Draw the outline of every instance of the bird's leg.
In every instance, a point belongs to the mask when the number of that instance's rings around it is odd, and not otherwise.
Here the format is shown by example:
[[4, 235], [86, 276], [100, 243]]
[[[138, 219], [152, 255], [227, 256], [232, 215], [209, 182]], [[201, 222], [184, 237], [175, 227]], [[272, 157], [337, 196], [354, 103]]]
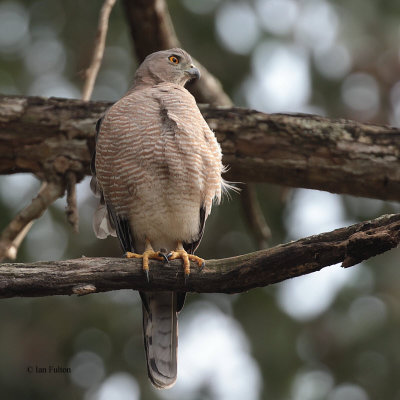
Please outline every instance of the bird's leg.
[[190, 272], [190, 260], [191, 260], [197, 263], [200, 269], [204, 268], [205, 264], [205, 260], [201, 258], [192, 254], [188, 254], [184, 248], [183, 247], [182, 242], [178, 241], [176, 250], [168, 254], [168, 259], [171, 260], [177, 259], [179, 258], [183, 260], [185, 278], [189, 276]]
[[160, 254], [160, 252], [155, 252], [152, 247], [149, 239], [147, 238], [146, 237], [145, 246], [145, 251], [141, 254], [134, 253], [130, 252], [126, 252], [126, 257], [129, 258], [142, 258], [143, 260], [143, 271], [145, 272], [148, 282], [149, 280], [149, 259], [164, 260], [165, 262], [165, 258], [166, 258], [164, 254]]

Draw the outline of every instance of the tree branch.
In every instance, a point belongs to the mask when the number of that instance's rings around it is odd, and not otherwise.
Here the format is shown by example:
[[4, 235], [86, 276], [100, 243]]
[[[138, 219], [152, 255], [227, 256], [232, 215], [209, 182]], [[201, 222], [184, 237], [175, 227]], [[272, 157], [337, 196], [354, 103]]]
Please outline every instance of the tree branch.
[[0, 261], [6, 258], [15, 259], [18, 248], [23, 239], [28, 232], [34, 220], [40, 217], [53, 202], [63, 195], [65, 188], [61, 182], [44, 182], [38, 194], [27, 207], [20, 211], [4, 230], [0, 236]]
[[242, 205], [242, 209], [247, 223], [253, 236], [256, 241], [258, 249], [263, 249], [268, 248], [268, 242], [271, 237], [271, 231], [266, 221], [259, 203], [257, 196], [256, 188], [254, 183], [248, 183], [241, 191], [240, 196]]
[[[248, 109], [200, 106], [201, 111], [220, 142], [224, 156], [223, 162], [231, 167], [226, 176], [230, 180], [248, 182], [266, 182], [295, 187], [301, 187], [389, 200], [400, 200], [400, 129], [391, 127], [367, 124], [344, 120], [333, 120], [313, 115], [302, 115], [266, 114]], [[0, 96], [0, 174], [32, 172], [42, 180], [51, 180], [70, 171], [76, 172], [79, 180], [85, 173], [90, 174], [89, 168], [91, 153], [94, 147], [94, 124], [110, 103], [51, 98], [8, 96]]]
[[[123, 3], [127, 19], [130, 29], [135, 51], [139, 61], [142, 62], [147, 55], [153, 52], [177, 47], [181, 47], [180, 43], [175, 32], [169, 12], [165, 0], [124, 0]], [[202, 76], [201, 80], [190, 85], [188, 88], [194, 96], [198, 103], [207, 103], [213, 105], [228, 106], [232, 105], [232, 101], [224, 91], [221, 84], [199, 61], [194, 59], [194, 63], [200, 70]]]
[[369, 258], [387, 251], [399, 245], [400, 239], [400, 214], [386, 215], [376, 219], [277, 246], [273, 248], [235, 257], [218, 260], [208, 260], [204, 269], [200, 271], [192, 266], [191, 274], [185, 285], [182, 266], [179, 261], [174, 261], [169, 265], [164, 265], [160, 262], [150, 261], [150, 283], [148, 283], [142, 269], [141, 260], [137, 259], [111, 258], [85, 258], [63, 261], [38, 262], [30, 264], [0, 264], [0, 297], [27, 297], [55, 295], [85, 294], [119, 289], [156, 290], [175, 290], [179, 291], [237, 293], [279, 282], [291, 278], [317, 271], [325, 267], [341, 262], [343, 267], [349, 267]]
[[104, 53], [106, 38], [108, 27], [109, 17], [116, 0], [105, 0], [100, 12], [97, 32], [94, 47], [92, 60], [90, 65], [85, 72], [86, 77], [82, 93], [82, 99], [86, 101], [90, 100], [93, 90], [96, 79], [100, 68]]

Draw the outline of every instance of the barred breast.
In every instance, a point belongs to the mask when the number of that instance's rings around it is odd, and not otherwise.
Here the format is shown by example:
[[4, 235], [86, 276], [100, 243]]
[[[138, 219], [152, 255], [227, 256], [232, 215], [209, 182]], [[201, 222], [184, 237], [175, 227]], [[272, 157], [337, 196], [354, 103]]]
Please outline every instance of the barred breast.
[[128, 217], [138, 243], [144, 243], [145, 236], [150, 239], [155, 249], [159, 248], [172, 249], [178, 240], [187, 242], [195, 240], [199, 233], [199, 212], [201, 207], [205, 208], [207, 217], [211, 209], [213, 198], [221, 196], [221, 175], [222, 169], [220, 148], [215, 138], [200, 113], [192, 96], [184, 88], [165, 83], [156, 86], [130, 92], [113, 106], [107, 113], [103, 121], [97, 145], [96, 167], [106, 203], [111, 205], [117, 213]]

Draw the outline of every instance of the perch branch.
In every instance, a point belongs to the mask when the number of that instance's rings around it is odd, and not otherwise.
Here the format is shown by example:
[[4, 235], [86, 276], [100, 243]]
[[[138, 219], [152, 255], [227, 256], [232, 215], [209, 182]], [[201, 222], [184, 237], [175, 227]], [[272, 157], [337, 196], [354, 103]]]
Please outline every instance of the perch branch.
[[[313, 115], [301, 115], [267, 114], [248, 109], [200, 106], [203, 115], [216, 134], [224, 155], [223, 162], [231, 168], [225, 178], [235, 181], [248, 182], [266, 182], [293, 187], [301, 187], [388, 200], [400, 200], [400, 130], [396, 128], [362, 123], [346, 120], [333, 120]], [[85, 174], [90, 174], [89, 164], [94, 145], [94, 127], [97, 120], [110, 104], [102, 102], [85, 102], [78, 100], [34, 97], [0, 96], [0, 174], [32, 172], [42, 180], [51, 180], [55, 172], [62, 175], [68, 170], [75, 171], [80, 178]]]
[[0, 298], [23, 296], [27, 297], [56, 295], [85, 294], [119, 289], [156, 290], [174, 290], [179, 291], [237, 293], [279, 282], [291, 278], [317, 271], [325, 267], [342, 262], [342, 267], [349, 267], [369, 258], [387, 251], [398, 246], [400, 241], [400, 214], [394, 214], [313, 236], [253, 253], [219, 260], [208, 260], [204, 269], [200, 271], [192, 265], [191, 274], [186, 283], [180, 261], [173, 261], [168, 266], [154, 260], [150, 262], [150, 284], [143, 273], [141, 260], [118, 258], [85, 258], [63, 261], [39, 262], [28, 264], [0, 264]]
[[[123, 3], [134, 46], [135, 53], [139, 62], [143, 61], [146, 56], [151, 53], [157, 51], [181, 46], [176, 34], [165, 0], [124, 0]], [[194, 59], [194, 63], [200, 70], [202, 78], [197, 82], [192, 84], [187, 88], [192, 92], [198, 103], [205, 103], [213, 105], [226, 106], [232, 105], [232, 101], [224, 91], [221, 84], [199, 61]]]
[[18, 248], [23, 239], [28, 232], [34, 220], [40, 217], [55, 200], [63, 195], [65, 189], [61, 183], [52, 183], [44, 182], [38, 194], [27, 207], [20, 211], [3, 231], [0, 236], [0, 260], [3, 260], [4, 258], [15, 259]]

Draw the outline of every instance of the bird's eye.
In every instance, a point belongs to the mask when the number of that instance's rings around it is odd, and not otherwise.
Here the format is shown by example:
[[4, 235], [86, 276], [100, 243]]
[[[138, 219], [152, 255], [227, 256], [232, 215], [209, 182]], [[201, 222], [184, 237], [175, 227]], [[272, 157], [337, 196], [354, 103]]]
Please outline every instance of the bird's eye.
[[167, 59], [170, 59], [168, 60], [174, 64], [179, 64], [179, 59], [175, 56], [171, 56]]

